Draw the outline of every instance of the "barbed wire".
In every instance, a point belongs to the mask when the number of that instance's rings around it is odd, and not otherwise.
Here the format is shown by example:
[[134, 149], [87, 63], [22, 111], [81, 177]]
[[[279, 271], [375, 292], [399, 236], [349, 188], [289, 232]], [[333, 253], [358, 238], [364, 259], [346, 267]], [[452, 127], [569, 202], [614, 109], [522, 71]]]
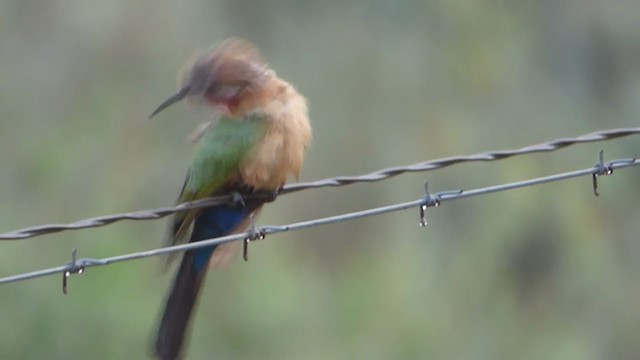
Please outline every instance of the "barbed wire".
[[328, 224], [346, 221], [418, 207], [419, 211], [419, 225], [427, 226], [426, 213], [427, 207], [438, 207], [443, 202], [483, 195], [564, 180], [588, 175], [592, 175], [592, 183], [594, 195], [598, 196], [597, 187], [597, 177], [612, 174], [614, 169], [626, 168], [640, 165], [640, 159], [632, 158], [614, 160], [609, 162], [603, 162], [603, 152], [600, 150], [599, 163], [592, 167], [516, 182], [467, 190], [461, 190], [445, 191], [431, 194], [425, 182], [425, 195], [418, 199], [406, 202], [333, 216], [278, 226], [266, 226], [246, 232], [190, 243], [98, 259], [85, 258], [76, 260], [76, 250], [72, 250], [72, 261], [60, 266], [12, 276], [0, 278], [0, 284], [15, 282], [61, 273], [63, 274], [63, 293], [67, 291], [67, 279], [70, 275], [82, 273], [86, 268], [107, 265], [119, 262], [127, 261], [200, 248], [240, 240], [245, 240], [245, 247], [250, 239], [255, 239], [257, 233], [261, 234], [261, 238], [266, 235], [296, 230]]
[[[388, 179], [405, 173], [429, 171], [463, 163], [496, 161], [522, 155], [536, 153], [553, 151], [577, 144], [608, 140], [632, 135], [640, 134], [640, 127], [634, 128], [622, 128], [605, 130], [569, 138], [562, 138], [517, 149], [493, 151], [464, 156], [456, 156], [443, 158], [417, 163], [410, 165], [385, 168], [371, 173], [357, 176], [339, 176], [311, 182], [303, 182], [286, 185], [279, 191], [278, 196], [304, 190], [326, 187], [336, 187], [359, 183], [375, 182]], [[232, 203], [236, 201], [231, 195], [208, 198], [184, 203], [171, 207], [165, 207], [89, 218], [66, 224], [48, 224], [25, 228], [0, 234], [0, 240], [19, 240], [64, 231], [84, 229], [105, 226], [123, 220], [152, 220], [161, 218], [177, 212], [192, 209], [208, 207], [225, 203]], [[251, 200], [265, 195], [242, 195], [246, 199]]]

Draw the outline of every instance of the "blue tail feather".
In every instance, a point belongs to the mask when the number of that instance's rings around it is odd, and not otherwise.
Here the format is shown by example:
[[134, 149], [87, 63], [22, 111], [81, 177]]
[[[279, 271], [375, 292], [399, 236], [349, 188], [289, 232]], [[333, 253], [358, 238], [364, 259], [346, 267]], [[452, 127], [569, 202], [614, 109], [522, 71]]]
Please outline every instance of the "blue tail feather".
[[[182, 344], [186, 334], [191, 314], [195, 306], [197, 298], [206, 274], [206, 267], [216, 247], [215, 245], [195, 250], [187, 251], [184, 256], [170, 292], [159, 328], [156, 343], [155, 355], [162, 360], [173, 360], [179, 357]], [[240, 225], [251, 211], [245, 207], [237, 207], [226, 205], [221, 205], [202, 211], [195, 221], [191, 238], [191, 242], [199, 241], [227, 235]]]
[[[191, 242], [199, 241], [227, 235], [240, 225], [248, 215], [248, 209], [245, 207], [226, 205], [222, 205], [206, 209], [199, 215], [195, 221]], [[194, 260], [192, 266], [197, 270], [205, 268], [214, 251], [217, 246], [212, 246], [194, 250]]]

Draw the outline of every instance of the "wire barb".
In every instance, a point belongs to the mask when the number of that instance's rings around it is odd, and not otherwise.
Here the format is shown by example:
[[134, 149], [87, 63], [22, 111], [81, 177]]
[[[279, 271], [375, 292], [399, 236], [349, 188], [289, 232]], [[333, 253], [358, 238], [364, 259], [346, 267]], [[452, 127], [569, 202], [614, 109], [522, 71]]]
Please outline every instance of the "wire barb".
[[248, 262], [249, 258], [248, 253], [248, 248], [250, 240], [250, 238], [248, 237], [243, 240], [243, 258], [245, 262]]
[[65, 296], [68, 292], [67, 286], [68, 284], [68, 279], [71, 275], [75, 274], [79, 274], [84, 273], [85, 267], [81, 265], [78, 265], [77, 260], [77, 250], [75, 247], [72, 251], [72, 261], [64, 265], [68, 268], [63, 272], [62, 283], [62, 291]]
[[243, 240], [243, 258], [246, 263], [249, 259], [248, 251], [249, 243], [252, 241], [258, 240], [262, 240], [266, 237], [266, 233], [263, 229], [256, 226], [255, 221], [255, 214], [250, 214], [250, 227], [247, 232], [247, 236]]
[[599, 152], [599, 163], [595, 166], [594, 171], [592, 175], [592, 182], [593, 192], [596, 197], [599, 196], [598, 187], [598, 179], [597, 181], [598, 176], [609, 175], [613, 174], [613, 167], [608, 163], [604, 163], [604, 151], [602, 148]]
[[428, 224], [426, 217], [426, 212], [428, 207], [440, 207], [441, 202], [438, 195], [432, 195], [429, 190], [429, 185], [428, 181], [424, 181], [424, 203], [420, 204], [419, 211], [419, 219], [420, 217], [419, 226], [422, 227], [426, 227]]

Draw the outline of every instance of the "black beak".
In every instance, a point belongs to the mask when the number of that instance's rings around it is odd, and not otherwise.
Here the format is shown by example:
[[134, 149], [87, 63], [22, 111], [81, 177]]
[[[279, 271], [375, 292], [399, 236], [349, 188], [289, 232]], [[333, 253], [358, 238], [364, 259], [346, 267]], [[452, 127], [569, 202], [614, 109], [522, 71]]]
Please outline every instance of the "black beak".
[[175, 103], [180, 101], [184, 99], [189, 93], [191, 89], [191, 85], [187, 85], [179, 90], [177, 93], [171, 96], [167, 99], [160, 105], [158, 107], [149, 117], [150, 118], [154, 117], [157, 114]]

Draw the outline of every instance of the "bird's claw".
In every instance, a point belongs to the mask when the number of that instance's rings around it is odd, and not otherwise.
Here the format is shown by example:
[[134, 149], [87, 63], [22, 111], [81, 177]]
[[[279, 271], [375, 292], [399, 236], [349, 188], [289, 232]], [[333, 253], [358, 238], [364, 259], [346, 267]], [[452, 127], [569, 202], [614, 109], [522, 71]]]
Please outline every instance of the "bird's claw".
[[271, 202], [275, 201], [281, 189], [282, 188], [278, 188], [274, 190], [265, 190], [263, 193], [265, 197], [265, 202]]
[[230, 194], [231, 198], [231, 202], [235, 205], [239, 205], [243, 207], [246, 207], [246, 204], [242, 195], [240, 192], [233, 192]]

